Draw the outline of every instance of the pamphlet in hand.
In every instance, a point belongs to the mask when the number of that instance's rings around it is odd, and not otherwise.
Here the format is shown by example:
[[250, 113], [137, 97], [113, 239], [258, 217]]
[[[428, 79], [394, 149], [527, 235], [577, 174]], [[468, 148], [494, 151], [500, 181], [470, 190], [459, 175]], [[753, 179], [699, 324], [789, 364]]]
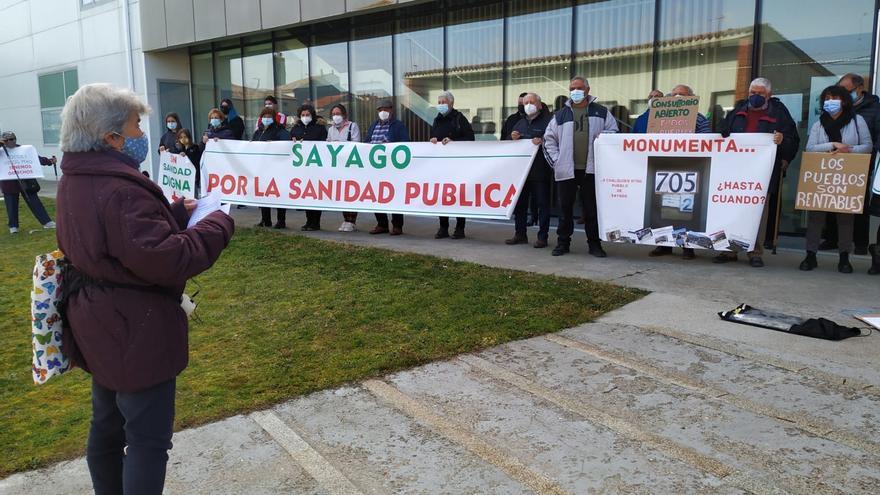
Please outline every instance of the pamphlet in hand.
[[196, 207], [193, 212], [188, 223], [187, 228], [191, 228], [207, 216], [212, 213], [219, 210], [227, 214], [230, 212], [230, 204], [221, 204], [220, 199], [220, 195], [218, 191], [215, 191], [198, 200]]

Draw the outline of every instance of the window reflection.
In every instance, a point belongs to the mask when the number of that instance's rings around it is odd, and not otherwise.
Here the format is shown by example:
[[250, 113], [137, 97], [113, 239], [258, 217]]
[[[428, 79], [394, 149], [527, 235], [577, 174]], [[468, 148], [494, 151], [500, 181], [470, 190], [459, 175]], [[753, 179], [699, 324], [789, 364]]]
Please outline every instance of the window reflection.
[[317, 46], [310, 49], [310, 69], [312, 89], [312, 97], [311, 102], [316, 108], [319, 116], [329, 119], [329, 112], [333, 105], [340, 103], [348, 106], [349, 79], [348, 42], [340, 42], [332, 44]]
[[[353, 108], [348, 109], [362, 131], [366, 132], [368, 127], [376, 118], [376, 105], [381, 99], [390, 98], [393, 93], [392, 42], [391, 35], [351, 41], [351, 53]], [[359, 33], [357, 29], [354, 34], [358, 37]]]
[[279, 102], [279, 112], [294, 116], [297, 108], [301, 105], [303, 100], [310, 98], [308, 47], [300, 39], [292, 39], [276, 42], [276, 50], [274, 56], [275, 82], [276, 86], [275, 95]]
[[436, 114], [434, 107], [437, 96], [444, 88], [444, 63], [442, 14], [427, 15], [400, 19], [398, 27], [399, 34], [394, 35], [396, 95], [398, 104], [398, 118], [406, 124], [412, 141], [427, 141], [430, 136], [430, 126]]
[[627, 132], [636, 118], [644, 110], [647, 95], [651, 91], [654, 19], [654, 0], [609, 0], [604, 1], [580, 1], [575, 10], [575, 72], [587, 78], [590, 84], [591, 95], [596, 96], [601, 104], [607, 107], [618, 121], [620, 132]]
[[191, 73], [192, 91], [194, 119], [192, 132], [194, 136], [200, 133], [207, 127], [208, 113], [210, 109], [216, 106], [215, 97], [215, 88], [213, 74], [213, 55], [210, 53], [193, 54], [191, 57]]
[[500, 138], [500, 129], [503, 122], [502, 108], [503, 88], [502, 66], [503, 58], [503, 32], [502, 7], [500, 3], [496, 3], [450, 11], [448, 19], [450, 24], [447, 30], [447, 87], [455, 96], [454, 107], [470, 120], [477, 140], [491, 140]]
[[[216, 76], [215, 82], [218, 95], [217, 99], [213, 102], [212, 107], [219, 107], [220, 100], [230, 97], [234, 105], [240, 113], [243, 108], [243, 90], [242, 92], [243, 80], [241, 49], [237, 47], [215, 52], [214, 63], [214, 68]], [[205, 126], [207, 124], [207, 111], [203, 117]]]
[[243, 64], [244, 76], [242, 85], [244, 105], [239, 110], [245, 123], [245, 135], [251, 135], [256, 127], [256, 123], [262, 110], [266, 96], [274, 94], [274, 82], [272, 52], [271, 42], [259, 45], [244, 47], [244, 53]]

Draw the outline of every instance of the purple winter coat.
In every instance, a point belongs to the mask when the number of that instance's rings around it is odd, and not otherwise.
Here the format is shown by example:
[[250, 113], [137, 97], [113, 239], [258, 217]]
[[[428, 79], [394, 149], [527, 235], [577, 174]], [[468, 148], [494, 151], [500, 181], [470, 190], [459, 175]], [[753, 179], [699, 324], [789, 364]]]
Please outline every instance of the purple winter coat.
[[[70, 326], [65, 332], [65, 347], [71, 350], [77, 365], [90, 372], [99, 384], [114, 391], [134, 392], [173, 378], [188, 365], [188, 320], [178, 302], [188, 279], [210, 268], [227, 245], [234, 231], [233, 219], [222, 212], [214, 212], [191, 229], [185, 229], [188, 216], [181, 200], [169, 205], [158, 186], [137, 171], [134, 161], [117, 151], [66, 153], [62, 164], [63, 174], [58, 188], [56, 221], [58, 245], [72, 265], [89, 277], [126, 288], [89, 285], [69, 297], [66, 316]], [[152, 290], [139, 290], [128, 286], [152, 286]]]

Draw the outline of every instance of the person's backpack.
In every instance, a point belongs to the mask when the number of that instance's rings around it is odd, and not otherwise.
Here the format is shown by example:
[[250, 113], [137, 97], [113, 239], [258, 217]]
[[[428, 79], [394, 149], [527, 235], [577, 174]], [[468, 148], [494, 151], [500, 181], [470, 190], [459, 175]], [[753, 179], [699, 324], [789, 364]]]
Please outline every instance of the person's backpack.
[[60, 250], [55, 251], [37, 256], [33, 273], [33, 286], [31, 294], [33, 364], [32, 369], [35, 384], [44, 384], [50, 377], [67, 372], [71, 367], [71, 362], [62, 345], [63, 328], [61, 311], [59, 307], [63, 290], [65, 258]]

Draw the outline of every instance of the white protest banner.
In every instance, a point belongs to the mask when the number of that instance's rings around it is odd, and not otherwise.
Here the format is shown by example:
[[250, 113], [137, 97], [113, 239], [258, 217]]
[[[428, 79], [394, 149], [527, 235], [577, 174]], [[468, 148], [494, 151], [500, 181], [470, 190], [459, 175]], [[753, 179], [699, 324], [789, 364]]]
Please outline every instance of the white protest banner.
[[0, 180], [12, 180], [44, 177], [42, 169], [36, 149], [31, 145], [22, 145], [12, 148], [4, 148], [5, 151], [0, 150]]
[[600, 235], [604, 240], [645, 244], [736, 251], [751, 251], [756, 238], [777, 150], [770, 134], [732, 134], [728, 139], [715, 134], [645, 135], [602, 134], [595, 142], [596, 160], [596, 188]]
[[343, 142], [252, 142], [220, 140], [208, 142], [202, 161], [208, 192], [219, 190], [223, 202], [257, 206], [346, 211], [369, 211], [434, 216], [456, 216], [495, 219], [509, 219], [538, 148], [528, 140], [493, 142], [454, 142], [446, 145], [421, 142], [370, 144]]
[[165, 151], [160, 154], [160, 161], [159, 172], [157, 180], [159, 185], [169, 202], [173, 202], [180, 198], [184, 198], [195, 199], [196, 171], [195, 167], [187, 157]]

